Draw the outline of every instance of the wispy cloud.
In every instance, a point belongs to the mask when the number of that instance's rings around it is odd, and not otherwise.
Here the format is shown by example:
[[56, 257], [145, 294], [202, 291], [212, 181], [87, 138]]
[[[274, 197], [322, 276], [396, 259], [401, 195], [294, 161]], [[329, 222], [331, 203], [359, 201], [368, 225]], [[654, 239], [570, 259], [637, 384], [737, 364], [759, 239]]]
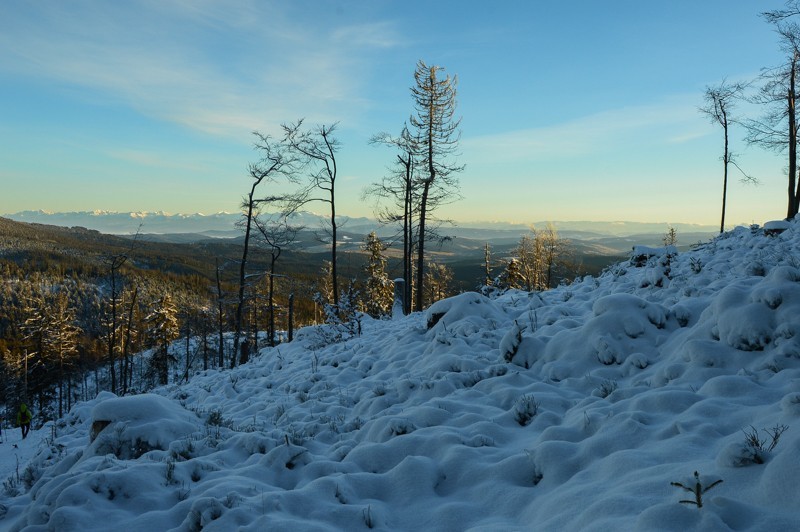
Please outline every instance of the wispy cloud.
[[391, 23], [387, 22], [378, 22], [376, 23], [362, 24], [342, 27], [335, 30], [332, 35], [332, 40], [337, 43], [350, 46], [384, 48], [392, 48], [403, 44], [403, 39], [399, 36]]
[[125, 162], [161, 170], [177, 170], [195, 172], [201, 172], [208, 169], [207, 162], [188, 159], [179, 155], [174, 153], [166, 154], [157, 153], [152, 151], [132, 150], [112, 150], [108, 152], [109, 156]]
[[134, 2], [15, 3], [0, 9], [0, 69], [85, 88], [89, 97], [121, 102], [146, 115], [215, 135], [242, 135], [303, 116], [313, 121], [328, 121], [348, 110], [356, 115], [362, 107], [359, 70], [369, 67], [369, 49], [394, 46], [400, 42], [390, 23], [336, 27], [293, 19], [280, 2], [237, 2], [234, 7], [209, 0], [165, 2], [142, 0]]
[[681, 97], [655, 105], [625, 107], [600, 112], [558, 124], [485, 136], [465, 138], [463, 144], [465, 151], [479, 152], [484, 159], [512, 161], [585, 156], [608, 150], [623, 143], [649, 138], [656, 142], [685, 142], [707, 134], [709, 130], [697, 125], [703, 123], [697, 112], [694, 97]]

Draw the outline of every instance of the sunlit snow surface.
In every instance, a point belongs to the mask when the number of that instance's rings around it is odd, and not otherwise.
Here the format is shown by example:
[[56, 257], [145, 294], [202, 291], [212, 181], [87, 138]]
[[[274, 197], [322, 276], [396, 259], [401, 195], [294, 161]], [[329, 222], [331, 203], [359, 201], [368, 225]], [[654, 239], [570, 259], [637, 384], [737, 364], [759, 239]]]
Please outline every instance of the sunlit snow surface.
[[[64, 530], [431, 530], [800, 530], [800, 223], [791, 223], [783, 233], [768, 235], [758, 228], [739, 228], [689, 252], [654, 254], [639, 267], [623, 262], [602, 275], [537, 295], [512, 290], [494, 299], [471, 293], [440, 302], [424, 313], [393, 321], [364, 320], [362, 336], [323, 348], [316, 330], [305, 328], [293, 343], [266, 350], [248, 364], [231, 371], [211, 371], [194, 377], [190, 384], [156, 390], [158, 395], [119, 398], [107, 393], [77, 406], [57, 424], [57, 437], [49, 444], [39, 433], [40, 451], [31, 459], [32, 487], [14, 498], [0, 493], [1, 529]], [[745, 445], [745, 433], [782, 426], [788, 426], [773, 451], [756, 453]], [[703, 488], [723, 480], [703, 495], [703, 508], [678, 501], [695, 499], [694, 494], [670, 484], [676, 481], [693, 488], [697, 470]]]

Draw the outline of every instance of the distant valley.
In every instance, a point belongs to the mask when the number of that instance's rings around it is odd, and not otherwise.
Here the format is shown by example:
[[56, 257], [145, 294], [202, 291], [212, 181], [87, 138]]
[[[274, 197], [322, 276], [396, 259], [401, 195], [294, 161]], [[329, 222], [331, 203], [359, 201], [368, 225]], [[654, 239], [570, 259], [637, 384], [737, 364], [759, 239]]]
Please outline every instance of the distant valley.
[[[108, 234], [125, 236], [139, 233], [144, 240], [166, 243], [189, 243], [224, 238], [240, 238], [242, 233], [235, 225], [242, 215], [235, 213], [222, 212], [211, 214], [173, 214], [161, 212], [123, 212], [101, 211], [66, 212], [22, 211], [1, 216], [15, 221], [66, 227], [80, 227]], [[680, 246], [686, 247], [715, 236], [719, 229], [708, 225], [629, 222], [553, 221], [561, 237], [571, 240], [582, 252], [600, 255], [625, 255], [635, 245], [660, 245], [663, 236], [671, 226], [677, 231]], [[468, 222], [444, 227], [441, 233], [454, 238], [442, 251], [456, 255], [482, 247], [487, 242], [499, 251], [512, 248], [531, 227], [543, 228], [548, 222], [540, 221], [531, 224], [498, 222]], [[376, 231], [382, 239], [392, 239], [394, 228], [382, 226], [375, 220], [368, 218], [353, 218], [344, 216], [339, 218], [343, 247], [357, 247], [369, 232]], [[292, 222], [307, 228], [306, 233], [310, 235], [320, 230], [325, 224], [325, 216], [303, 211], [293, 217]], [[300, 238], [300, 249], [311, 252], [324, 252], [326, 246], [314, 238]]]

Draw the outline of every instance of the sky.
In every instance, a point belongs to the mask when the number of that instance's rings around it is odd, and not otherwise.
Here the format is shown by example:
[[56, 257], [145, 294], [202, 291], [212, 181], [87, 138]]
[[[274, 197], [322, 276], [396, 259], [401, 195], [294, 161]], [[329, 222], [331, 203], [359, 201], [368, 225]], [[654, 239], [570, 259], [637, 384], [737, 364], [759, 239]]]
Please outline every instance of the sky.
[[[294, 1], [132, 0], [124, 2], [4, 0], [0, 8], [0, 214], [25, 210], [70, 211], [161, 211], [177, 213], [236, 211], [251, 182], [246, 166], [257, 159], [252, 131], [279, 136], [281, 124], [304, 118], [308, 125], [338, 123], [338, 212], [351, 216], [372, 216], [373, 204], [361, 198], [363, 189], [386, 174], [395, 154], [390, 149], [369, 144], [378, 132], [398, 133], [413, 111], [410, 89], [417, 60], [437, 65], [458, 78], [457, 113], [462, 119], [458, 162], [466, 166], [459, 176], [461, 199], [438, 210], [438, 216], [455, 220], [516, 222], [592, 220], [719, 224], [722, 188], [722, 132], [698, 112], [706, 85], [756, 79], [761, 69], [782, 63], [776, 35], [758, 13], [783, 6], [783, 1], [722, 0], [651, 2], [636, 0], [533, 0], [496, 2], [458, 1]], [[742, 184], [734, 175], [728, 193], [728, 223], [760, 223], [786, 215], [785, 157], [744, 145], [742, 131], [733, 130], [732, 147], [742, 168], [761, 182], [758, 186]], [[309, 208], [324, 213], [323, 203]], [[742, 114], [759, 112], [739, 106]]]

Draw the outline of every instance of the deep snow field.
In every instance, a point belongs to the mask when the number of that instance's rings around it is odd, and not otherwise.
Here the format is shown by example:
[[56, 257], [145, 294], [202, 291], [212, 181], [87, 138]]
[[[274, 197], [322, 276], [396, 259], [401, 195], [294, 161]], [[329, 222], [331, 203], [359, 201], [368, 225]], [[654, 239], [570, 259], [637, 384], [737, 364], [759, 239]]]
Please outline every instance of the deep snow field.
[[[635, 250], [641, 260], [618, 264], [602, 275], [542, 293], [508, 292], [492, 299], [472, 292], [436, 303], [426, 312], [391, 321], [364, 320], [362, 336], [323, 347], [318, 329], [304, 328], [293, 343], [262, 351], [251, 362], [233, 370], [204, 372], [185, 385], [160, 388], [153, 394], [117, 398], [108, 392], [77, 406], [56, 424], [56, 438], [45, 428], [23, 445], [39, 444], [11, 498], [8, 487], [0, 492], [0, 529], [7, 530], [395, 530], [748, 530], [779, 531], [800, 530], [800, 222], [773, 225], [787, 230], [772, 236], [759, 227], [740, 227], [686, 253], [669, 248]], [[695, 470], [699, 475], [701, 502], [695, 496]], [[772, 450], [773, 436], [785, 429]]]

